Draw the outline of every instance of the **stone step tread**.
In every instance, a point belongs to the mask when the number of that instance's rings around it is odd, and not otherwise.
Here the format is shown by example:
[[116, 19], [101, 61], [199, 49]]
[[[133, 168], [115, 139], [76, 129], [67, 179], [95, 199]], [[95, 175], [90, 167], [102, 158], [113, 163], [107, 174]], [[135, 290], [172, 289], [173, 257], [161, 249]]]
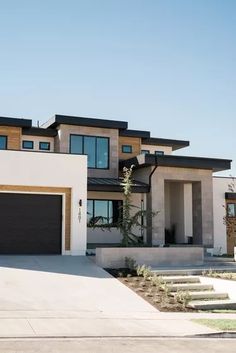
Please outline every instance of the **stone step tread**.
[[[190, 292], [188, 292], [190, 296], [191, 300], [199, 300], [203, 299], [207, 300], [216, 299], [227, 299], [229, 298], [228, 293], [224, 293], [211, 291], [202, 291], [200, 292], [194, 291]], [[174, 297], [175, 295], [176, 297], [176, 292], [171, 292], [170, 295]]]
[[236, 302], [235, 300], [227, 299], [224, 299], [220, 300], [210, 300], [206, 301], [202, 300], [196, 301], [191, 301], [188, 303], [188, 307], [204, 310], [221, 309], [236, 309]]
[[202, 275], [203, 272], [206, 271], [212, 270], [214, 272], [219, 272], [219, 273], [227, 271], [230, 272], [236, 272], [236, 266], [232, 267], [227, 267], [223, 268], [221, 265], [221, 268], [217, 267], [218, 268], [211, 267], [207, 268], [195, 269], [156, 269], [152, 270], [152, 272], [159, 276], [167, 276], [172, 275], [170, 276], [181, 275], [179, 276], [184, 275], [182, 276], [189, 275]]
[[162, 280], [167, 283], [200, 283], [200, 280], [198, 276], [191, 276], [185, 275], [187, 276], [181, 276], [177, 275], [175, 276], [162, 276]]
[[213, 285], [209, 284], [193, 283], [185, 283], [181, 284], [177, 283], [179, 284], [166, 284], [167, 288], [171, 291], [184, 290], [189, 291], [193, 291], [197, 290], [199, 291], [210, 290], [208, 291], [213, 290]]
[[[197, 298], [201, 299], [208, 298], [217, 298], [221, 299], [222, 298], [227, 299], [228, 297], [228, 293], [224, 292], [220, 292], [210, 291], [204, 290], [206, 291], [190, 291], [188, 292], [192, 299], [193, 298]], [[170, 296], [176, 296], [177, 293], [175, 292], [169, 292]]]

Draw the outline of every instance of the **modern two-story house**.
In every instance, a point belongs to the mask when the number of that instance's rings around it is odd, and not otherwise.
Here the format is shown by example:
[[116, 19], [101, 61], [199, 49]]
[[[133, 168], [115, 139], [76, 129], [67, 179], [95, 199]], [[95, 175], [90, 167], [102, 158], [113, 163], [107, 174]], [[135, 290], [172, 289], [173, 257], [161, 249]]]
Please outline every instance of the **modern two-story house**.
[[[3, 173], [0, 177], [0, 222], [2, 229], [0, 233], [0, 253], [40, 253], [84, 254], [87, 249], [93, 249], [99, 246], [108, 246], [120, 243], [121, 235], [115, 226], [123, 199], [121, 180], [123, 167], [134, 165], [132, 202], [137, 207], [158, 212], [158, 215], [148, 220], [148, 228], [141, 231], [144, 241], [151, 246], [161, 246], [165, 244], [191, 244], [202, 245], [206, 248], [214, 248], [213, 181], [213, 173], [231, 168], [231, 160], [196, 157], [179, 156], [179, 150], [189, 146], [189, 141], [165, 139], [152, 137], [149, 131], [129, 130], [127, 122], [110, 120], [56, 115], [40, 127], [33, 127], [31, 120], [24, 119], [0, 118], [0, 161]], [[100, 226], [86, 229], [86, 225], [93, 217], [102, 217], [102, 221], [109, 224], [108, 230]]]

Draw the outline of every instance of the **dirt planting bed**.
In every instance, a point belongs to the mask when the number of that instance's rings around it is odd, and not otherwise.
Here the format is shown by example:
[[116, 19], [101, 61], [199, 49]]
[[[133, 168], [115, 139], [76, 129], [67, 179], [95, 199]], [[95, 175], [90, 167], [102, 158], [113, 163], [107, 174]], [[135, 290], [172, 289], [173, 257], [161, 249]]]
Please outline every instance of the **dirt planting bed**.
[[160, 311], [165, 312], [197, 312], [193, 309], [187, 308], [180, 294], [178, 299], [171, 296], [162, 280], [160, 276], [145, 276], [146, 278], [142, 276], [138, 276], [136, 270], [130, 270], [126, 268], [120, 269], [104, 269], [117, 279], [143, 298]]

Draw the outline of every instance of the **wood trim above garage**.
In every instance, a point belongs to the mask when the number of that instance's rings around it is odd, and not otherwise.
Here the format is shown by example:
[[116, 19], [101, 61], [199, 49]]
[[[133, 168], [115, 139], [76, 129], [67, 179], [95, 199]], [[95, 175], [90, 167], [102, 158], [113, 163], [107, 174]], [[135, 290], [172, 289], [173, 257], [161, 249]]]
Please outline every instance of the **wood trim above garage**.
[[65, 251], [70, 251], [71, 249], [71, 188], [53, 187], [30, 186], [10, 185], [0, 185], [0, 192], [14, 192], [31, 193], [35, 193], [60, 194], [64, 194], [65, 196], [65, 216], [64, 214], [65, 220], [65, 228], [64, 237]]

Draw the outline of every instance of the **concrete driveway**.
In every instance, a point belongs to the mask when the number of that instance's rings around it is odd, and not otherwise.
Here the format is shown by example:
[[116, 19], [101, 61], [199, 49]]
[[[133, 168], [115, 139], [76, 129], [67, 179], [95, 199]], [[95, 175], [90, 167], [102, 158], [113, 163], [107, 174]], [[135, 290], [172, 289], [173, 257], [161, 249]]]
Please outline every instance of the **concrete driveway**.
[[151, 312], [155, 309], [119, 282], [102, 269], [98, 267], [88, 257], [56, 256], [0, 256], [0, 280], [1, 284], [0, 297], [0, 310], [16, 311], [66, 311], [99, 312], [127, 312], [138, 311]]
[[183, 336], [189, 334], [212, 332], [212, 330], [189, 321], [188, 317], [170, 316], [159, 312], [153, 307], [136, 294], [95, 264], [91, 259], [84, 257], [58, 256], [0, 256], [0, 337], [102, 337], [106, 336], [113, 337], [121, 336], [125, 337], [178, 335]]

